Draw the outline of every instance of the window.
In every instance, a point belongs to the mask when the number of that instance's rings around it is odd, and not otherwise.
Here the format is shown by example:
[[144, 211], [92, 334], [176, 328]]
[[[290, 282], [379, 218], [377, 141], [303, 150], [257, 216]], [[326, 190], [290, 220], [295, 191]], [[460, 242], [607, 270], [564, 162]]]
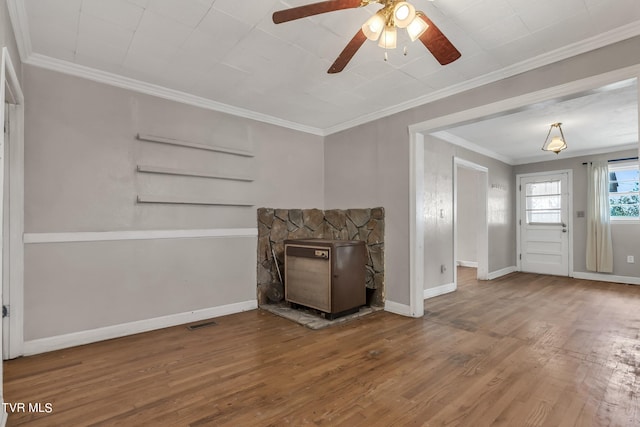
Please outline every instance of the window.
[[560, 179], [546, 182], [527, 183], [525, 187], [526, 195], [526, 218], [527, 224], [560, 224], [562, 221], [562, 206], [561, 183]]
[[609, 192], [610, 214], [612, 220], [636, 220], [640, 219], [639, 209], [640, 205], [639, 178], [640, 173], [638, 164], [628, 164], [621, 165], [609, 165]]

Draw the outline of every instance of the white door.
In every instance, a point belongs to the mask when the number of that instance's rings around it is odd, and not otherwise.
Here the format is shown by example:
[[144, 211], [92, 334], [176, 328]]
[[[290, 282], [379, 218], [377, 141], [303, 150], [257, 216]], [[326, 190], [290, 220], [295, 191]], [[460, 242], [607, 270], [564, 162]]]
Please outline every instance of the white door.
[[546, 175], [524, 176], [520, 177], [519, 187], [520, 199], [519, 225], [520, 237], [520, 249], [519, 253], [521, 271], [545, 274], [569, 276], [569, 197], [568, 174], [564, 172]]

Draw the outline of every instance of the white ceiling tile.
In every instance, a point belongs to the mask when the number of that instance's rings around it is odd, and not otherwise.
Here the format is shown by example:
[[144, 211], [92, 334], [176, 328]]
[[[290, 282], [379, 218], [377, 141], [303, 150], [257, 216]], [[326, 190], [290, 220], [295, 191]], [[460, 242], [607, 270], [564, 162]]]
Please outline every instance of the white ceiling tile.
[[534, 3], [529, 0], [509, 0], [510, 4], [529, 30], [533, 32], [546, 28], [563, 21], [572, 16], [585, 13], [587, 9], [583, 0], [574, 0], [552, 1], [548, 0], [540, 1]]
[[82, 12], [99, 18], [103, 20], [134, 31], [137, 27], [144, 11], [143, 7], [124, 0], [82, 0]]
[[[342, 73], [327, 75], [327, 70], [367, 18], [381, 6], [372, 4], [367, 7], [338, 11], [276, 25], [271, 18], [273, 11], [312, 3], [319, 0], [262, 0], [250, 3], [234, 0], [25, 0], [34, 52], [174, 89], [314, 127], [332, 127], [451, 86], [456, 86], [518, 63], [628, 24], [640, 24], [640, 0], [413, 0], [417, 9], [424, 11], [462, 53], [462, 58], [447, 66], [441, 66], [420, 42], [408, 43], [401, 29], [399, 48], [388, 52], [388, 61], [384, 61], [384, 51], [371, 41], [365, 41]], [[408, 56], [402, 54], [403, 45], [408, 45]]]
[[147, 9], [186, 25], [192, 28], [196, 27], [204, 17], [212, 6], [214, 0], [192, 0], [188, 1], [180, 0], [151, 0]]
[[640, 1], [636, 0], [609, 0], [611, 1], [594, 3], [590, 5], [589, 10], [596, 28], [598, 32], [605, 32], [624, 25], [629, 22], [629, 16], [638, 16], [640, 13]]
[[79, 44], [84, 40], [91, 42], [98, 42], [104, 45], [109, 45], [120, 49], [126, 52], [132, 40], [134, 34], [134, 30], [128, 30], [123, 27], [113, 24], [88, 14], [83, 13], [80, 17], [79, 27], [78, 32]]
[[214, 9], [224, 12], [247, 24], [252, 27], [256, 25], [266, 16], [270, 16], [276, 10], [280, 8], [276, 6], [282, 6], [278, 0], [268, 0], [252, 1], [249, 7], [245, 2], [235, 0], [216, 0], [213, 5]]
[[503, 19], [497, 20], [492, 25], [488, 26], [477, 32], [474, 38], [483, 49], [489, 50], [514, 41], [531, 34], [518, 15], [512, 15]]
[[223, 12], [211, 9], [202, 20], [197, 28], [197, 30], [209, 35], [217, 40], [213, 47], [220, 52], [225, 52], [245, 37], [252, 29], [249, 25]]
[[131, 43], [129, 56], [145, 56], [150, 58], [155, 57], [165, 61], [172, 57], [175, 52], [182, 46], [192, 33], [192, 29], [182, 24], [147, 10], [145, 11]]
[[129, 2], [143, 8], [147, 8], [150, 1], [151, 0], [126, 0]]
[[[50, 27], [40, 27], [31, 31], [37, 36], [32, 41], [32, 49], [39, 53], [61, 59], [56, 52], [70, 52], [75, 54], [77, 42], [77, 25], [74, 27], [66, 28], [56, 28], [52, 32]], [[69, 57], [68, 53], [67, 53], [64, 56], [67, 61]]]

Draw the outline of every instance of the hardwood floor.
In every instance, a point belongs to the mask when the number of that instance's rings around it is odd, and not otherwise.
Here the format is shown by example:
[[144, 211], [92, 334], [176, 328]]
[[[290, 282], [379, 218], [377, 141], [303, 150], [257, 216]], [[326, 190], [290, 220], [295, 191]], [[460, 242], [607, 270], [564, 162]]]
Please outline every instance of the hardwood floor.
[[260, 310], [214, 319], [218, 325], [191, 331], [182, 326], [5, 362], [5, 402], [52, 403], [52, 413], [10, 413], [7, 425], [54, 426], [117, 425], [128, 426], [278, 426], [282, 425], [367, 426], [640, 426], [640, 287], [519, 273], [489, 282], [476, 282], [474, 269], [459, 269], [459, 291], [425, 301], [425, 318], [415, 319], [379, 312], [340, 326], [314, 331]]

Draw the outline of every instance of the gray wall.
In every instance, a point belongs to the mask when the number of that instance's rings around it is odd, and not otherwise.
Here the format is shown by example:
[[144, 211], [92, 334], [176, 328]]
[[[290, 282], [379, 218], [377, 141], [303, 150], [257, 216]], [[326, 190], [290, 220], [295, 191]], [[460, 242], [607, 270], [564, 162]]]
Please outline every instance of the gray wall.
[[[637, 149], [605, 154], [548, 161], [516, 166], [514, 170], [514, 174], [521, 174], [561, 170], [573, 170], [573, 176], [573, 220], [573, 242], [574, 254], [573, 259], [575, 272], [588, 272], [586, 268], [586, 233], [587, 228], [586, 217], [578, 218], [576, 212], [581, 211], [587, 212], [587, 167], [581, 163], [600, 159], [607, 160], [611, 159], [633, 157], [638, 155]], [[618, 223], [612, 222], [612, 235], [614, 262], [612, 274], [621, 276], [634, 277], [640, 277], [640, 226], [636, 223]], [[635, 255], [636, 264], [630, 264], [626, 262], [627, 255]]]
[[[324, 187], [323, 142], [320, 137], [156, 98], [25, 65], [24, 74], [26, 103], [25, 160], [25, 232], [29, 234], [113, 231], [257, 228], [256, 206], [323, 208]], [[107, 326], [256, 300], [255, 264], [256, 237], [220, 238], [43, 243], [29, 243], [25, 249], [25, 341]], [[198, 178], [137, 173], [136, 164], [252, 175], [256, 181], [249, 183]], [[135, 196], [141, 193], [186, 196], [254, 203], [254, 207], [229, 207], [186, 205], [138, 204]], [[255, 158], [245, 158], [207, 151], [139, 141], [134, 137], [139, 132], [251, 151]]]
[[[431, 288], [452, 283], [455, 264], [453, 257], [453, 158], [457, 157], [488, 168], [489, 189], [487, 190], [489, 209], [488, 217], [489, 229], [488, 239], [489, 247], [489, 273], [515, 266], [515, 225], [513, 167], [502, 162], [454, 145], [431, 136], [425, 136], [425, 227], [424, 238], [425, 254], [424, 265], [425, 289]], [[441, 265], [447, 269], [441, 273]]]
[[481, 181], [481, 173], [465, 167], [458, 167], [457, 174], [457, 230], [456, 243], [457, 257], [456, 261], [473, 262], [478, 262], [477, 251], [477, 232], [478, 228], [477, 213], [477, 208], [479, 203], [478, 190], [478, 186]]
[[[614, 70], [638, 64], [640, 56], [640, 38], [636, 37], [562, 61], [505, 79], [419, 107], [327, 136], [325, 140], [325, 158], [326, 170], [325, 203], [327, 208], [337, 208], [341, 206], [384, 206], [387, 214], [386, 267], [387, 299], [400, 304], [409, 304], [409, 167], [410, 163], [408, 126], [417, 123], [536, 91]], [[500, 226], [494, 233], [505, 235], [514, 232]], [[490, 271], [502, 263], [493, 262]], [[498, 214], [505, 209], [497, 208]], [[360, 195], [353, 198], [354, 192]]]

